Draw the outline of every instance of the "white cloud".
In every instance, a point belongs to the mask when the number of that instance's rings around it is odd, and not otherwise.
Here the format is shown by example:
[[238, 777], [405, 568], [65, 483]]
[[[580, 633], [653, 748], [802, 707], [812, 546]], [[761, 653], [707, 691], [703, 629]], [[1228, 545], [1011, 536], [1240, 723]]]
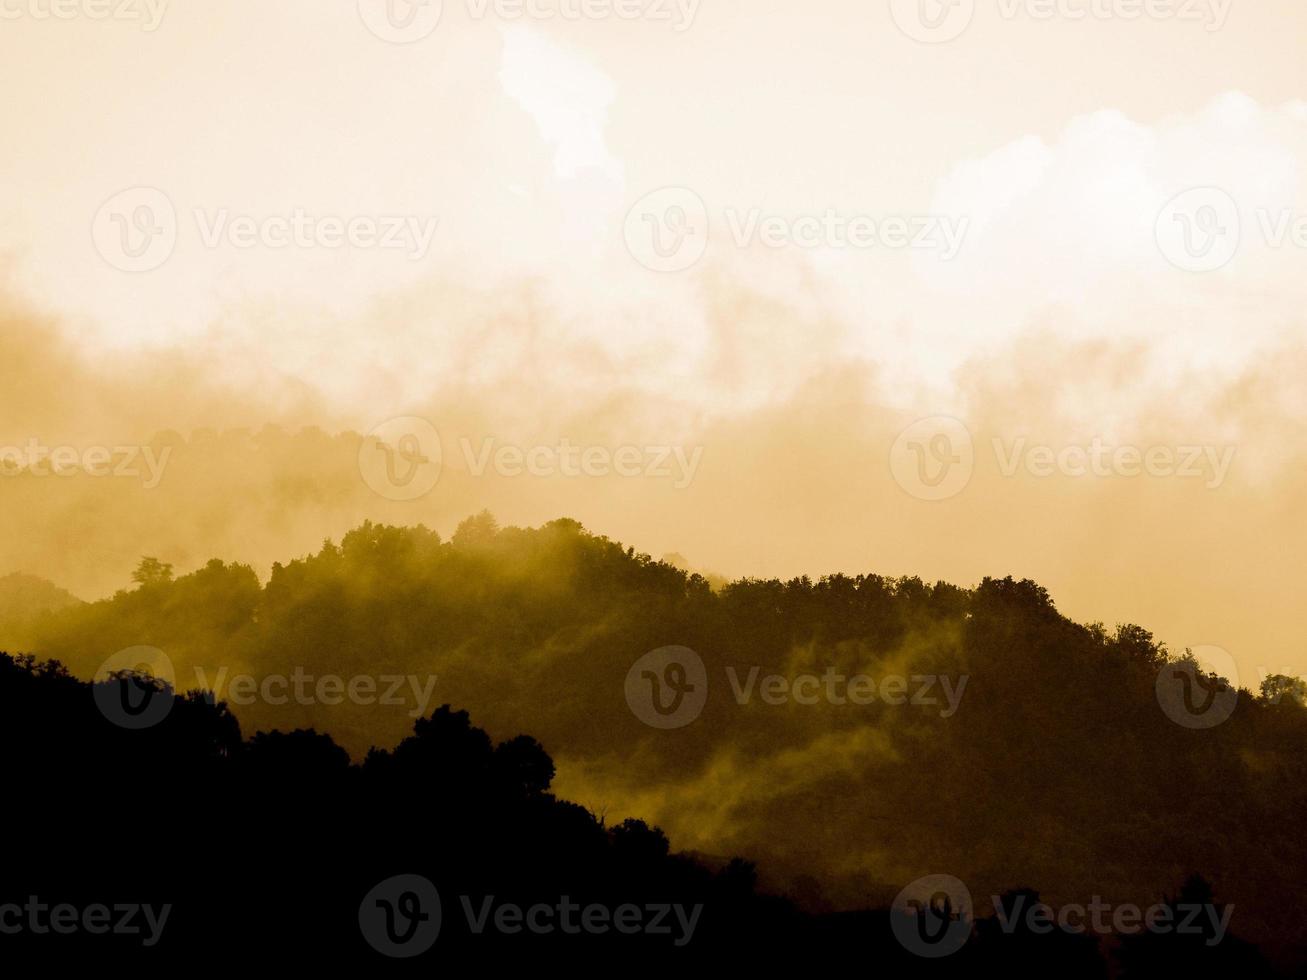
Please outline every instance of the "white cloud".
[[[983, 343], [990, 348], [1035, 323], [1054, 322], [1082, 337], [1135, 337], [1173, 348], [1178, 357], [1221, 360], [1233, 371], [1264, 344], [1283, 341], [1286, 326], [1302, 321], [1307, 250], [1287, 240], [1276, 245], [1265, 232], [1283, 217], [1292, 222], [1307, 215], [1301, 187], [1307, 140], [1302, 104], [1267, 109], [1244, 95], [1229, 93], [1198, 112], [1145, 125], [1108, 110], [1072, 119], [1052, 146], [1032, 136], [1015, 141], [984, 157], [959, 164], [938, 186], [932, 211], [972, 217], [970, 238], [955, 262], [918, 261], [923, 288], [949, 295]], [[1168, 202], [1189, 188], [1219, 187], [1237, 202], [1241, 240], [1233, 259], [1222, 269], [1200, 274], [1174, 267], [1156, 241], [1159, 218]]]
[[543, 139], [555, 149], [554, 167], [558, 177], [568, 179], [593, 169], [602, 172], [614, 183], [622, 183], [622, 168], [607, 146], [603, 131], [609, 109], [617, 95], [613, 80], [577, 55], [550, 41], [528, 27], [515, 25], [503, 30], [504, 44], [499, 78], [504, 91], [533, 118]]

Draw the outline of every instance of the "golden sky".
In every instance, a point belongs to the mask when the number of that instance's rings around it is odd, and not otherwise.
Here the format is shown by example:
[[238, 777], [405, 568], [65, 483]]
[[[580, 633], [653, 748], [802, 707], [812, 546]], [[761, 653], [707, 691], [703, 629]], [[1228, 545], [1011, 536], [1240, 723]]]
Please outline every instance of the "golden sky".
[[[365, 431], [398, 414], [433, 418], [454, 471], [459, 438], [702, 447], [693, 484], [672, 491], [663, 482], [485, 478], [458, 491], [448, 479], [408, 511], [378, 503], [385, 517], [449, 527], [484, 503], [510, 524], [574, 515], [594, 530], [734, 576], [871, 570], [973, 583], [988, 573], [1035, 577], [1075, 618], [1142, 622], [1171, 644], [1229, 648], [1249, 685], [1263, 666], [1307, 672], [1307, 652], [1295, 629], [1305, 567], [1303, 337], [1307, 90], [1301, 53], [1307, 9], [1299, 0], [988, 0], [783, 3], [778, 0], [538, 0], [530, 5], [470, 0], [420, 6], [377, 0], [0, 0], [0, 258], [6, 297], [0, 332], [9, 360], [0, 443], [147, 440], [156, 430], [279, 424]], [[1202, 475], [1076, 475], [1074, 453], [1049, 477], [1004, 465], [1020, 447], [1088, 449], [1201, 450]], [[959, 418], [975, 449], [968, 486], [934, 502], [903, 486], [903, 454], [930, 452], [934, 429], [899, 438], [917, 419]], [[69, 560], [65, 525], [33, 522], [0, 570], [27, 569], [94, 592], [127, 575], [105, 556]], [[641, 222], [668, 207], [702, 206], [703, 248], [661, 272]], [[343, 530], [340, 513], [286, 537], [216, 533], [221, 558], [267, 563]], [[1242, 229], [1237, 248], [1215, 269], [1189, 268], [1176, 243], [1232, 216]], [[888, 237], [892, 217], [929, 232], [927, 247], [846, 244], [860, 219]], [[145, 204], [167, 232], [138, 257], [120, 251]], [[331, 222], [393, 234], [397, 247], [332, 243]], [[935, 16], [952, 40], [910, 38]]]

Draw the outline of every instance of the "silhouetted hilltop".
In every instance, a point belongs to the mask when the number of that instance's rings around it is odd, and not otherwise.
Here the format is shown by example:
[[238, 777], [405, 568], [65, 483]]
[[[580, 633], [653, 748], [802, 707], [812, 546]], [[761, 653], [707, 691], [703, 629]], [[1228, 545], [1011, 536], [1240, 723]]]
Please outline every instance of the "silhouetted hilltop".
[[7, 623], [14, 620], [27, 619], [44, 612], [57, 611], [82, 604], [82, 600], [54, 584], [39, 577], [23, 573], [12, 573], [0, 577], [0, 622]]
[[[309, 730], [261, 732], [246, 740], [226, 707], [129, 670], [94, 685], [76, 680], [58, 663], [0, 655], [0, 766], [11, 801], [0, 895], [5, 962], [82, 963], [102, 968], [122, 958], [136, 967], [238, 968], [318, 965], [369, 970], [414, 958], [431, 967], [596, 963], [638, 974], [661, 964], [708, 968], [868, 961], [893, 974], [966, 976], [1000, 968], [1009, 976], [1103, 977], [1107, 955], [1100, 936], [1050, 935], [985, 914], [940, 920], [963, 926], [969, 936], [948, 959], [925, 958], [899, 909], [819, 916], [805, 914], [783, 899], [758, 894], [754, 866], [737, 858], [713, 869], [672, 851], [662, 831], [634, 818], [613, 824], [550, 793], [555, 765], [537, 740], [523, 735], [498, 743], [447, 704], [415, 722], [411, 735], [355, 764], [327, 735]], [[1129, 954], [1148, 965], [1186, 950], [1198, 967], [1256, 976], [1265, 971], [1257, 952], [1230, 934], [1217, 946], [1177, 943], [1176, 937], [1143, 936]], [[1205, 882], [1194, 879], [1181, 896], [1215, 901]], [[132, 727], [125, 719], [146, 717], [162, 702], [169, 710], [151, 724]]]
[[735, 582], [720, 587], [562, 520], [537, 529], [500, 528], [485, 514], [464, 522], [449, 542], [428, 529], [364, 525], [311, 556], [274, 567], [266, 585], [247, 567], [216, 562], [178, 578], [163, 563], [142, 563], [135, 589], [45, 618], [29, 648], [90, 678], [118, 651], [156, 648], [180, 688], [209, 688], [247, 728], [327, 732], [358, 761], [372, 745], [395, 745], [438, 703], [470, 709], [493, 740], [528, 731], [551, 749], [560, 793], [613, 820], [638, 815], [658, 822], [678, 849], [749, 856], [769, 882], [810, 908], [886, 908], [906, 882], [948, 872], [985, 897], [1027, 883], [1054, 905], [1104, 899], [1147, 906], [1196, 873], [1207, 875], [1234, 910], [1232, 927], [1288, 961], [1301, 954], [1307, 930], [1295, 909], [1307, 855], [1297, 824], [1307, 807], [1307, 718], [1290, 681], [1262, 692], [1223, 688], [1185, 656], [1170, 654], [1141, 626], [1078, 625], [1059, 614], [1047, 592], [1029, 580], [987, 579], [975, 589], [870, 575]]
[[0, 576], [0, 633], [11, 646], [24, 646], [32, 642], [35, 623], [44, 615], [65, 610], [82, 604], [82, 600], [47, 580], [23, 572]]

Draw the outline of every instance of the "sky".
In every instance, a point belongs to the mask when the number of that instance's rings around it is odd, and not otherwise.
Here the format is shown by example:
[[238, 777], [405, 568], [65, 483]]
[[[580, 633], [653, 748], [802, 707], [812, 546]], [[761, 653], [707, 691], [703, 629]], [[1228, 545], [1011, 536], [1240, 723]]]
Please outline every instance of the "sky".
[[[1294, 0], [896, 0], [802, 4], [772, 0], [427, 0], [224, 0], [0, 0], [0, 351], [0, 445], [145, 443], [157, 432], [277, 425], [369, 432], [397, 417], [429, 419], [442, 447], [445, 475], [421, 497], [298, 516], [293, 534], [266, 533], [256, 482], [220, 529], [180, 522], [156, 550], [269, 564], [371, 515], [444, 529], [486, 504], [506, 523], [536, 523], [566, 514], [639, 548], [731, 576], [873, 571], [974, 584], [986, 574], [1036, 578], [1075, 619], [1140, 622], [1172, 645], [1226, 648], [1246, 685], [1271, 668], [1307, 673], [1307, 650], [1294, 627], [1304, 572], [1304, 268], [1307, 264], [1307, 96], [1301, 54], [1307, 8]], [[675, 447], [699, 461], [691, 479], [471, 471], [483, 440], [515, 446]], [[42, 510], [23, 520], [0, 569], [44, 573], [90, 598], [126, 581], [131, 541], [73, 550], [67, 510]], [[113, 506], [182, 508], [175, 496]]]

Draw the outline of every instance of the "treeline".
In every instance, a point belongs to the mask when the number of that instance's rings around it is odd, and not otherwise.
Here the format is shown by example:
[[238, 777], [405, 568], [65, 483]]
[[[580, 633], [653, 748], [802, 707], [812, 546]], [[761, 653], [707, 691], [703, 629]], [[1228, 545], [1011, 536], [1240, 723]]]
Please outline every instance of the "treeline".
[[[375, 749], [357, 764], [327, 735], [307, 730], [260, 733], [244, 740], [235, 717], [199, 692], [179, 694], [151, 677], [129, 673], [94, 685], [74, 679], [59, 663], [0, 654], [0, 771], [6, 783], [4, 874], [0, 887], [0, 955], [9, 968], [28, 963], [227, 970], [330, 966], [340, 969], [479, 967], [600, 964], [639, 975], [654, 966], [829, 968], [858, 961], [897, 974], [971, 976], [1000, 968], [1012, 976], [1105, 977], [1108, 952], [1098, 937], [1005, 928], [997, 915], [979, 915], [961, 949], [944, 960], [924, 959], [896, 939], [890, 910], [814, 916], [758, 891], [754, 866], [739, 858], [713, 867], [672, 851], [663, 832], [633, 818], [614, 824], [550, 793], [554, 764], [538, 741], [522, 735], [497, 744], [463, 712], [440, 706], [392, 750]], [[1256, 951], [1232, 935], [1213, 946], [1199, 936], [1143, 936], [1118, 952], [1130, 976], [1151, 976], [1156, 963], [1259, 976], [1267, 967]], [[171, 697], [171, 711], [157, 724], [131, 731], [109, 721], [97, 703]], [[406, 917], [428, 921], [434, 914], [440, 926], [412, 961], [394, 955], [413, 939]], [[429, 883], [440, 899], [432, 904], [413, 881]], [[520, 919], [499, 914], [507, 906], [527, 911]], [[395, 921], [369, 920], [374, 906]]]
[[[528, 731], [551, 749], [560, 793], [614, 819], [639, 815], [660, 824], [677, 847], [708, 855], [743, 854], [757, 861], [763, 884], [815, 912], [887, 907], [905, 882], [946, 871], [983, 896], [1034, 883], [1054, 905], [1106, 898], [1148, 906], [1196, 872], [1207, 874], [1234, 909], [1234, 928], [1286, 963], [1307, 959], [1307, 923], [1295, 914], [1307, 853], [1297, 822], [1307, 809], [1307, 721], [1298, 684], [1285, 677], [1255, 692], [1259, 679], [1246, 679], [1227, 720], [1206, 729], [1179, 725], [1158, 704], [1158, 673], [1183, 662], [1140, 627], [1074, 623], [1059, 614], [1047, 592], [1028, 580], [988, 579], [975, 589], [870, 575], [734, 583], [720, 587], [561, 520], [537, 529], [500, 528], [483, 514], [465, 522], [448, 542], [429, 529], [364, 525], [311, 556], [274, 567], [265, 584], [247, 567], [216, 562], [178, 578], [162, 563], [142, 564], [135, 587], [105, 601], [51, 611], [7, 643], [60, 660], [85, 679], [118, 650], [149, 645], [167, 653], [181, 689], [209, 684], [247, 729], [312, 729], [327, 733], [356, 760], [411, 733], [417, 709], [445, 702], [468, 708], [495, 740]], [[707, 700], [690, 723], [666, 731], [644, 723], [624, 697], [628, 674], [645, 654], [669, 646], [691, 648], [704, 664]], [[398, 704], [236, 698], [220, 678], [290, 676], [416, 677]], [[830, 698], [763, 697], [765, 679], [825, 676], [905, 679], [903, 704], [879, 697], [864, 705]]]

